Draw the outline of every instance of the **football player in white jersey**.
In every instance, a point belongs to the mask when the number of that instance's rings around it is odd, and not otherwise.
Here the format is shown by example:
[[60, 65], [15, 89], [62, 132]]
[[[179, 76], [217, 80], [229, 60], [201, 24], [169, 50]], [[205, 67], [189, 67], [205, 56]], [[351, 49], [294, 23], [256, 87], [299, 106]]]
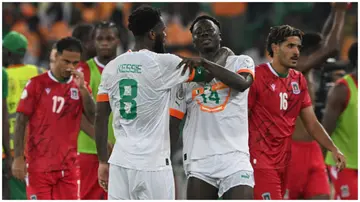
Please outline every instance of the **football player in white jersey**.
[[[201, 57], [196, 61], [182, 61], [188, 65], [201, 65], [216, 77], [208, 82], [200, 83], [191, 83], [181, 84], [172, 90], [171, 109], [171, 132], [178, 133], [178, 126], [181, 119], [186, 115], [186, 119], [183, 131], [183, 154], [184, 168], [188, 178], [187, 193], [187, 199], [216, 199], [221, 196], [225, 199], [252, 199], [254, 182], [253, 171], [250, 161], [248, 143], [248, 90], [254, 79], [255, 66], [251, 57], [245, 55], [235, 56], [228, 48], [220, 48], [220, 25], [217, 20], [209, 16], [199, 16], [193, 23], [190, 29], [193, 38], [193, 42]], [[215, 66], [222, 66], [221, 70]]]
[[[134, 33], [136, 44], [134, 50], [123, 54], [108, 63], [103, 71], [97, 97], [96, 116], [95, 126], [96, 140], [99, 162], [98, 176], [100, 185], [108, 192], [108, 200], [121, 199], [129, 200], [136, 199], [164, 199], [171, 200], [175, 199], [174, 181], [170, 158], [169, 109], [171, 88], [181, 83], [193, 81], [202, 76], [202, 71], [190, 71], [188, 66], [182, 70], [177, 67], [183, 59], [171, 54], [164, 54], [165, 26], [159, 11], [147, 6], [143, 6], [133, 11], [129, 18], [128, 28]], [[108, 132], [107, 128], [109, 113], [113, 111], [113, 125], [116, 142], [109, 160], [108, 161], [107, 140]]]

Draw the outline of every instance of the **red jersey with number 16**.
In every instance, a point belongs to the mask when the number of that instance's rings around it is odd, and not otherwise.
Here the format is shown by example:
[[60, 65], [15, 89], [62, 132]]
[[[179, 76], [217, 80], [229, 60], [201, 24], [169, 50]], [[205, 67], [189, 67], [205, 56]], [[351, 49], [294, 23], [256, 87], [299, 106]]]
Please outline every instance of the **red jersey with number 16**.
[[294, 132], [296, 119], [300, 114], [301, 109], [308, 107], [312, 105], [308, 91], [305, 77], [298, 71], [291, 69], [286, 77], [280, 77], [272, 67], [270, 63], [266, 63], [256, 67], [256, 78], [250, 89], [248, 98], [249, 112], [249, 145], [251, 161], [254, 168], [282, 168], [287, 166], [291, 157], [291, 136]]
[[46, 172], [70, 169], [76, 166], [77, 150], [77, 139], [80, 128], [80, 124], [83, 108], [80, 92], [72, 77], [65, 83], [60, 83], [53, 76], [49, 70], [48, 72], [32, 78], [25, 87], [18, 106], [17, 111], [22, 113], [29, 117], [29, 134], [27, 139], [26, 158], [29, 172]]

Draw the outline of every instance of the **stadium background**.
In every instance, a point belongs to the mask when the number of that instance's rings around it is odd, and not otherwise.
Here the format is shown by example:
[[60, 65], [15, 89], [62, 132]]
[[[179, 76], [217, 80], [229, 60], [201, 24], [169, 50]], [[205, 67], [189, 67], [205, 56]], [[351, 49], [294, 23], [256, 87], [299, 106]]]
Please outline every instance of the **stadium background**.
[[[160, 9], [167, 25], [167, 50], [172, 53], [188, 56], [196, 55], [192, 42], [191, 34], [188, 29], [193, 19], [198, 15], [205, 13], [215, 17], [221, 22], [222, 44], [230, 48], [237, 54], [246, 54], [251, 56], [257, 65], [269, 59], [264, 48], [267, 34], [271, 26], [283, 24], [288, 24], [299, 28], [305, 32], [311, 31], [320, 32], [331, 10], [331, 3], [248, 3], [244, 2], [232, 3], [215, 3], [146, 3]], [[99, 21], [109, 20], [116, 23], [120, 31], [121, 44], [118, 49], [118, 55], [133, 47], [134, 37], [127, 29], [127, 18], [132, 10], [142, 4], [140, 3], [46, 3], [3, 3], [3, 11], [2, 15], [3, 25], [2, 30], [3, 37], [10, 31], [14, 30], [25, 35], [28, 40], [29, 44], [25, 59], [25, 64], [32, 64], [49, 69], [49, 55], [53, 43], [59, 39], [70, 35], [74, 26], [80, 23], [95, 23]], [[316, 113], [320, 119], [324, 104], [326, 92], [333, 82], [337, 74], [344, 74], [338, 68], [346, 70], [347, 64], [347, 51], [352, 42], [357, 41], [357, 18], [358, 12], [357, 3], [353, 3], [351, 8], [347, 13], [345, 21], [343, 46], [337, 57], [329, 61], [329, 65], [333, 67], [334, 71], [324, 71], [323, 67], [315, 71], [317, 87]], [[186, 183], [181, 163], [181, 154], [179, 153], [173, 163], [177, 177], [179, 198], [184, 198], [185, 191], [184, 187]]]

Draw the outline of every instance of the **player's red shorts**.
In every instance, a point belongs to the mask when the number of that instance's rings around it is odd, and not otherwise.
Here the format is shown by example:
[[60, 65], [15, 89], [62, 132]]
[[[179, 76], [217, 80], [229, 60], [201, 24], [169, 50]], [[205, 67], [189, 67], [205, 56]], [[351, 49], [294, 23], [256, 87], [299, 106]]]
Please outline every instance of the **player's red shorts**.
[[96, 154], [87, 154], [81, 153], [78, 157], [79, 162], [80, 166], [80, 199], [83, 200], [92, 200], [107, 199], [107, 193], [99, 186], [98, 181], [98, 171], [99, 163], [98, 158]]
[[309, 199], [315, 196], [324, 195], [330, 195], [330, 187], [326, 168], [323, 157], [322, 152], [320, 147], [316, 141], [306, 142], [292, 141], [292, 153], [290, 163], [288, 167], [287, 175], [286, 192], [284, 199], [288, 199], [292, 200], [297, 199]]
[[26, 191], [28, 199], [39, 200], [79, 200], [79, 168], [75, 168], [70, 170], [57, 171], [47, 172], [29, 172], [28, 175]]
[[287, 167], [279, 169], [268, 169], [254, 168], [254, 177], [255, 181], [254, 192], [254, 199], [258, 200], [262, 199], [267, 200], [273, 199], [272, 200], [282, 200], [285, 193], [285, 191], [286, 171]]
[[346, 168], [340, 172], [337, 172], [337, 170], [335, 166], [328, 166], [332, 182], [333, 182], [335, 190], [335, 195], [334, 199], [349, 200], [357, 200], [358, 198], [358, 170], [356, 169], [352, 169]]

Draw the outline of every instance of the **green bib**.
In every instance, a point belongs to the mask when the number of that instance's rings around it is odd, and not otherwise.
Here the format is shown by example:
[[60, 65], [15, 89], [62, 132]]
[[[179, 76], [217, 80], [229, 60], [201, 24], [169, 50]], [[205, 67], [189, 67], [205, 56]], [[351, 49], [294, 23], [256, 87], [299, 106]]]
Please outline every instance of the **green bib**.
[[[80, 131], [78, 138], [78, 152], [82, 153], [91, 154], [97, 154], [96, 145], [95, 141], [84, 132]], [[94, 99], [95, 101], [97, 95], [98, 89], [101, 79], [101, 75], [95, 62], [94, 59], [91, 59], [87, 61], [87, 63], [90, 69], [90, 85]], [[110, 142], [115, 143], [115, 138], [113, 133], [112, 122], [112, 113], [111, 113], [109, 118], [108, 133], [108, 137]]]
[[[340, 116], [337, 121], [337, 125], [335, 130], [331, 136], [331, 137], [335, 144], [340, 150], [345, 155], [347, 163], [346, 164], [346, 168], [357, 169], [358, 167], [358, 90], [355, 83], [353, 79], [350, 75], [346, 75], [344, 78], [348, 85], [350, 93], [350, 97], [346, 108]], [[326, 164], [331, 165], [335, 165], [331, 152], [327, 152], [326, 160]]]

